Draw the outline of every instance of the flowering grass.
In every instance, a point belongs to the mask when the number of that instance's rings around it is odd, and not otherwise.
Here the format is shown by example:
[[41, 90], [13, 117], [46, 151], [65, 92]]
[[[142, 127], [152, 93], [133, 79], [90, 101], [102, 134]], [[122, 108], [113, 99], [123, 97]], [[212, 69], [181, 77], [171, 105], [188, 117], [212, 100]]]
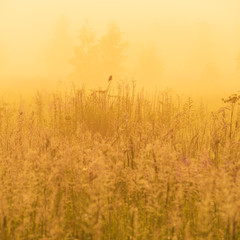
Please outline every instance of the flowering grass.
[[203, 105], [197, 105], [190, 99], [183, 102], [170, 93], [159, 93], [153, 97], [135, 90], [134, 86], [125, 85], [118, 88], [115, 95], [109, 92], [94, 91], [90, 94], [83, 88], [64, 95], [56, 93], [46, 98], [39, 92], [31, 104], [11, 105], [2, 102], [0, 109], [0, 239], [28, 240], [43, 239], [119, 240], [192, 239], [240, 239], [240, 129], [239, 124], [240, 114], [237, 103], [229, 98], [219, 110], [209, 113]]

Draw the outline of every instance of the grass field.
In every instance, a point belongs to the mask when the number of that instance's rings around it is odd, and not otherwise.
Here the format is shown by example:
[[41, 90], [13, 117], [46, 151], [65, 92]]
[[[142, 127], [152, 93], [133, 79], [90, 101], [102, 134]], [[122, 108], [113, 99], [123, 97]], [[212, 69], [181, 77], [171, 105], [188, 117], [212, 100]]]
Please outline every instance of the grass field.
[[208, 111], [203, 104], [197, 104], [190, 99], [184, 101], [173, 94], [167, 92], [150, 95], [135, 90], [134, 85], [121, 85], [114, 91], [95, 91], [89, 92], [85, 89], [74, 89], [68, 93], [54, 93], [46, 96], [38, 92], [31, 103], [8, 104], [2, 100], [0, 104], [0, 240], [74, 239], [89, 240], [117, 240], [214, 239], [240, 239], [240, 115], [237, 95], [229, 96], [218, 110]]

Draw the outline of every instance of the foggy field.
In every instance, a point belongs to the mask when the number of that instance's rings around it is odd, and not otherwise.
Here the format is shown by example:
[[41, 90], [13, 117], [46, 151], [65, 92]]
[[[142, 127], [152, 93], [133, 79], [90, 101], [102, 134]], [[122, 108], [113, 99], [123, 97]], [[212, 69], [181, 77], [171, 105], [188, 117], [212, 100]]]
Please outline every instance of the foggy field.
[[109, 86], [108, 91], [104, 92], [98, 90], [90, 92], [86, 89], [74, 89], [66, 94], [54, 93], [47, 96], [38, 92], [30, 103], [8, 104], [2, 101], [0, 111], [0, 239], [95, 239], [240, 239], [240, 233], [240, 155], [239, 97], [234, 95], [226, 99], [221, 108], [213, 112], [208, 112], [204, 105], [194, 103], [190, 98], [184, 101], [173, 94], [166, 92], [150, 95], [135, 90], [135, 84], [122, 84], [115, 91]]
[[0, 240], [240, 240], [240, 0], [38, 0], [0, 0]]

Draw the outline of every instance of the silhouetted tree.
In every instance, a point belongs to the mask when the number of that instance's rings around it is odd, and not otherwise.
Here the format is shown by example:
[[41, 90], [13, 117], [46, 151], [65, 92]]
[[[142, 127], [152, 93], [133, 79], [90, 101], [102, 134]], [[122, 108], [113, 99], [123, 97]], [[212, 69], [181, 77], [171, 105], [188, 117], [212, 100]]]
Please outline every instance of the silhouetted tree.
[[99, 75], [100, 62], [99, 57], [99, 49], [96, 41], [96, 37], [95, 32], [89, 25], [87, 21], [82, 27], [80, 30], [78, 40], [79, 40], [79, 44], [75, 49], [74, 56], [72, 60], [71, 61], [74, 67], [74, 71], [72, 75], [73, 78], [79, 80], [83, 82], [91, 82], [96, 81], [96, 79]]
[[126, 52], [127, 42], [124, 42], [122, 38], [122, 34], [119, 27], [116, 23], [110, 23], [108, 27], [107, 33], [103, 36], [101, 38], [99, 42], [100, 55], [101, 59], [102, 70], [104, 71], [103, 74], [105, 77], [112, 73], [114, 76], [119, 75], [124, 71], [124, 62], [126, 58]]
[[74, 47], [72, 36], [71, 36], [67, 20], [65, 16], [61, 15], [56, 24], [54, 31], [54, 35], [52, 40], [48, 47], [47, 52], [47, 69], [48, 73], [57, 77], [62, 77], [70, 73], [71, 65], [69, 60], [73, 55], [73, 45]]
[[98, 40], [97, 40], [95, 32], [89, 25], [88, 23], [85, 23], [80, 30], [79, 38], [79, 45], [75, 49], [74, 59], [73, 57], [72, 63], [74, 67], [74, 71], [72, 77], [77, 80], [83, 82], [90, 84], [95, 83], [105, 83], [110, 75], [114, 77], [119, 74], [123, 71], [123, 63], [125, 58], [125, 54], [126, 44], [122, 41], [121, 34], [119, 27], [115, 24], [110, 24], [107, 33]]
[[217, 62], [217, 51], [215, 47], [216, 41], [214, 38], [211, 27], [208, 23], [201, 23], [197, 28], [197, 32], [192, 51], [190, 56], [188, 66], [189, 64], [189, 74], [192, 74], [191, 78], [195, 80], [194, 82], [190, 83], [196, 85], [196, 83], [200, 83], [200, 86], [205, 88], [205, 91], [212, 91], [212, 88], [217, 88], [219, 81], [219, 70]]

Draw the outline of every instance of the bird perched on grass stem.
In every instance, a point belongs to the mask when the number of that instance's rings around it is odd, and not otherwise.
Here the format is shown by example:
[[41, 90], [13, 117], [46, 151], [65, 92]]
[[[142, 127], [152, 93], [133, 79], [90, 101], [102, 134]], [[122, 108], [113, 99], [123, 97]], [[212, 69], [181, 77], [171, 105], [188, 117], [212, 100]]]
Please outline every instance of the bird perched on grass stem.
[[110, 75], [108, 79], [108, 82], [112, 81], [112, 75]]

